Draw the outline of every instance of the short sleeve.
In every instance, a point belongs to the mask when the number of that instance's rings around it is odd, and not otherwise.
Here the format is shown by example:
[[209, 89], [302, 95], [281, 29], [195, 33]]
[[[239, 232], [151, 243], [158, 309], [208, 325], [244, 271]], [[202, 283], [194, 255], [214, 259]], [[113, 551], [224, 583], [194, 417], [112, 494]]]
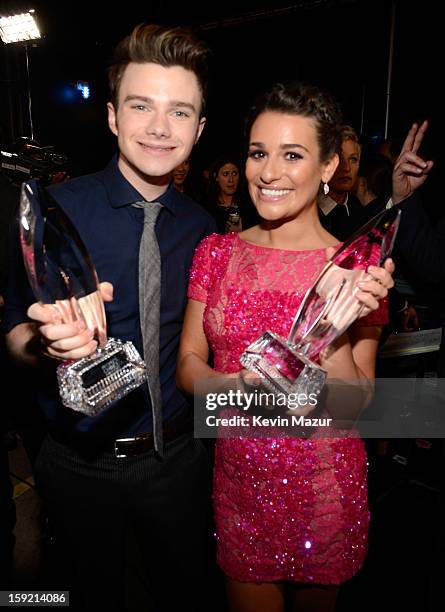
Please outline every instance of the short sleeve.
[[389, 319], [388, 296], [379, 301], [379, 307], [374, 311], [364, 317], [360, 318], [356, 321], [356, 325], [361, 326], [380, 326], [385, 325], [389, 323]]
[[212, 234], [202, 240], [196, 248], [191, 268], [188, 289], [188, 298], [202, 302], [207, 304], [207, 297], [211, 282], [214, 269], [214, 250], [218, 241], [222, 237], [218, 234]]

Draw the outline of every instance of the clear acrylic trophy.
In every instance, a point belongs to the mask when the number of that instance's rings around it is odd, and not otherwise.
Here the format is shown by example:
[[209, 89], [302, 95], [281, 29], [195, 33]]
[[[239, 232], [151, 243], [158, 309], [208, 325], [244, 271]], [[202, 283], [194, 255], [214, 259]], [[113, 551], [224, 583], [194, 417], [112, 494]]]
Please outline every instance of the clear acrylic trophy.
[[326, 371], [315, 362], [321, 351], [347, 330], [350, 325], [360, 316], [363, 306], [356, 297], [358, 281], [370, 279], [366, 271], [369, 265], [380, 266], [392, 251], [400, 219], [400, 209], [392, 208], [377, 215], [361, 228], [339, 248], [322, 270], [305, 296], [296, 315], [288, 339], [284, 339], [272, 332], [267, 331], [247, 348], [241, 356], [240, 361], [243, 367], [259, 374], [265, 387], [274, 393], [320, 394], [327, 377]]
[[85, 358], [62, 362], [57, 369], [57, 375], [62, 402], [65, 406], [90, 416], [95, 415], [146, 381], [145, 365], [138, 352], [131, 342], [111, 338], [107, 339], [105, 311], [103, 301], [98, 288], [97, 274], [86, 247], [72, 222], [54, 198], [34, 180], [22, 185], [19, 214], [20, 239], [25, 266], [32, 289], [37, 300], [44, 304], [51, 304], [58, 310], [62, 322], [67, 323], [83, 320], [88, 329], [92, 330], [99, 346], [94, 354]]

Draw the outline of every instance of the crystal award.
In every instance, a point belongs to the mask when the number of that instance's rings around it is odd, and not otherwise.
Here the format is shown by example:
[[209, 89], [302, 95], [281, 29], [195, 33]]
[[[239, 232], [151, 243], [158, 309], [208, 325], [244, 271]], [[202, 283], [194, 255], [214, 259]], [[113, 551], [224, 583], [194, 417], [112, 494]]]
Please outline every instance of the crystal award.
[[325, 383], [328, 373], [315, 362], [321, 351], [347, 330], [350, 325], [362, 314], [364, 307], [356, 297], [358, 281], [370, 279], [367, 269], [369, 265], [380, 266], [392, 251], [400, 219], [400, 209], [392, 208], [379, 213], [343, 243], [321, 271], [311, 288], [307, 292], [296, 314], [289, 336], [285, 339], [272, 332], [267, 331], [247, 348], [241, 356], [240, 361], [243, 367], [256, 373], [262, 378], [263, 385], [273, 393], [319, 394]]
[[44, 304], [52, 304], [58, 310], [62, 323], [69, 323], [82, 320], [93, 333], [99, 345], [95, 353], [85, 358], [63, 362], [56, 368], [60, 395], [63, 405], [92, 417], [146, 381], [145, 365], [133, 343], [107, 337], [105, 311], [103, 301], [98, 288], [97, 274], [86, 247], [72, 222], [54, 198], [34, 180], [22, 185], [19, 213], [20, 240], [25, 266], [31, 287], [37, 300]]

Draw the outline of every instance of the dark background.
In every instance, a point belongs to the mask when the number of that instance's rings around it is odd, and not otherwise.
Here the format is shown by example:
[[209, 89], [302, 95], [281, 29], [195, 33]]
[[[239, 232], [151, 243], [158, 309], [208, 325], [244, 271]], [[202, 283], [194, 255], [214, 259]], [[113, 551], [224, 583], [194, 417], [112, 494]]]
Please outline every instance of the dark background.
[[[346, 120], [363, 133], [364, 140], [383, 138], [392, 0], [277, 0], [240, 2], [201, 0], [180, 2], [161, 0], [100, 2], [35, 0], [23, 1], [0, 0], [0, 14], [35, 8], [44, 39], [29, 50], [35, 138], [43, 145], [52, 145], [69, 156], [76, 173], [95, 171], [104, 165], [116, 147], [106, 124], [107, 85], [104, 72], [115, 44], [140, 21], [193, 26], [213, 49], [212, 83], [207, 126], [193, 159], [198, 167], [207, 165], [218, 153], [242, 147], [243, 116], [256, 91], [279, 79], [301, 78], [329, 88], [342, 104]], [[440, 445], [433, 446], [434, 456], [405, 440], [396, 441], [387, 456], [408, 457], [408, 468], [391, 460], [379, 466], [374, 452], [371, 467], [370, 493], [373, 515], [371, 546], [364, 571], [343, 589], [339, 606], [343, 610], [370, 610], [427, 609], [427, 592], [437, 590], [436, 598], [443, 603], [443, 551], [435, 557], [439, 505], [436, 490]], [[389, 136], [399, 137], [405, 133], [413, 121], [428, 118], [432, 121], [421, 152], [437, 162], [427, 188], [436, 185], [434, 213], [443, 215], [442, 191], [444, 127], [442, 93], [444, 88], [442, 3], [435, 0], [397, 0]], [[0, 43], [0, 144], [9, 145], [19, 136], [30, 136], [27, 112], [27, 85], [23, 47]], [[63, 88], [80, 80], [89, 82], [93, 95], [88, 101], [64, 99]]]
[[[157, 22], [176, 25], [190, 25], [207, 41], [213, 52], [211, 71], [211, 92], [208, 107], [208, 124], [195, 154], [195, 165], [206, 166], [218, 153], [242, 148], [243, 117], [255, 93], [276, 80], [304, 79], [329, 89], [342, 103], [345, 119], [361, 132], [365, 141], [382, 139], [384, 129], [392, 0], [316, 0], [252, 2], [208, 2], [197, 9], [197, 3], [163, 1], [102, 3], [36, 0], [33, 4], [7, 1], [2, 3], [0, 12], [35, 9], [43, 37], [29, 52], [35, 138], [43, 145], [54, 145], [69, 156], [77, 172], [93, 171], [103, 166], [115, 148], [106, 123], [107, 88], [105, 70], [116, 43], [139, 22]], [[444, 126], [439, 89], [443, 77], [439, 3], [428, 0], [414, 2], [398, 0], [395, 4], [396, 12], [392, 90], [388, 136], [401, 137], [414, 120], [430, 118], [431, 124], [423, 149], [424, 155], [436, 159], [435, 175], [440, 174]], [[22, 46], [0, 44], [0, 141], [5, 145], [17, 137], [30, 135], [27, 111], [25, 56]], [[67, 101], [63, 96], [64, 88], [79, 80], [89, 82], [92, 98]]]

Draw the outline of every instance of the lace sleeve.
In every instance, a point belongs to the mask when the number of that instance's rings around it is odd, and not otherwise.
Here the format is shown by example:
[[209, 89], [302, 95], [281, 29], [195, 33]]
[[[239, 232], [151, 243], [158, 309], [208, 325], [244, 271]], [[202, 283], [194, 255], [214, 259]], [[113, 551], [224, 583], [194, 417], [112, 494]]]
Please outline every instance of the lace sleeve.
[[190, 273], [187, 297], [207, 304], [207, 296], [212, 276], [213, 268], [212, 253], [213, 249], [217, 244], [218, 239], [222, 237], [218, 234], [212, 234], [202, 240], [196, 248]]
[[388, 299], [387, 297], [379, 301], [379, 307], [374, 311], [364, 317], [360, 318], [356, 321], [356, 325], [361, 326], [379, 326], [388, 324], [389, 320], [388, 307]]

